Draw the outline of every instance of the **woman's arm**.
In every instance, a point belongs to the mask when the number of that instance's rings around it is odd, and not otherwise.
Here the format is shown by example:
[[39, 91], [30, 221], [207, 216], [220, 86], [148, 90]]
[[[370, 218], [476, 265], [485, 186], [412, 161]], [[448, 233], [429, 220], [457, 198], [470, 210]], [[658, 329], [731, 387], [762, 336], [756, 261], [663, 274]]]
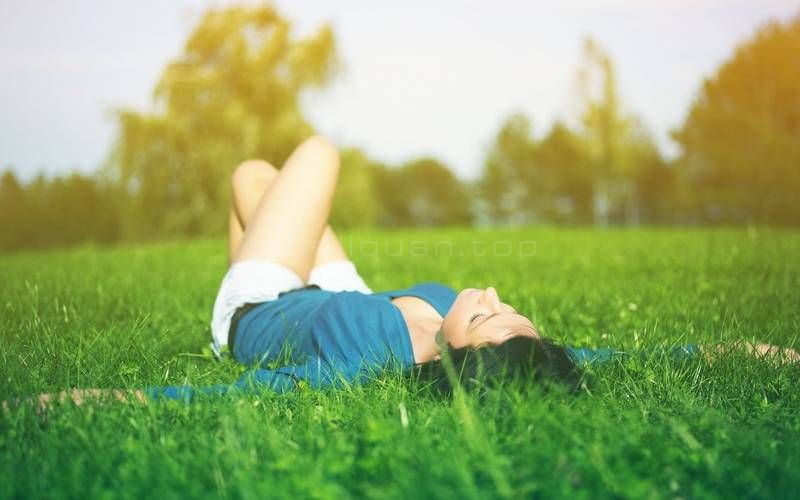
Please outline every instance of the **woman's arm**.
[[2, 403], [2, 409], [6, 413], [23, 405], [32, 405], [38, 413], [42, 413], [59, 404], [70, 402], [78, 406], [88, 401], [135, 402], [145, 404], [154, 401], [176, 400], [188, 403], [198, 395], [209, 396], [221, 396], [236, 394], [252, 393], [267, 390], [277, 393], [291, 392], [304, 385], [317, 389], [341, 385], [348, 378], [323, 364], [309, 363], [302, 365], [294, 365], [278, 368], [274, 370], [256, 369], [248, 371], [232, 384], [219, 384], [199, 387], [187, 386], [157, 386], [134, 390], [106, 389], [75, 389], [53, 393], [42, 394], [36, 397]]
[[38, 414], [44, 412], [56, 405], [71, 402], [78, 406], [90, 400], [99, 402], [106, 401], [147, 403], [147, 398], [144, 391], [140, 390], [100, 389], [90, 388], [92, 389], [74, 389], [62, 391], [55, 393], [45, 393], [35, 397], [2, 402], [2, 411], [7, 414], [11, 410], [24, 405], [32, 406]]
[[760, 359], [772, 359], [777, 360], [784, 364], [795, 363], [800, 362], [800, 353], [793, 349], [764, 343], [753, 343], [745, 341], [736, 341], [730, 344], [701, 345], [700, 347], [707, 358], [712, 359], [724, 353], [736, 350], [744, 350], [748, 353], [755, 356]]

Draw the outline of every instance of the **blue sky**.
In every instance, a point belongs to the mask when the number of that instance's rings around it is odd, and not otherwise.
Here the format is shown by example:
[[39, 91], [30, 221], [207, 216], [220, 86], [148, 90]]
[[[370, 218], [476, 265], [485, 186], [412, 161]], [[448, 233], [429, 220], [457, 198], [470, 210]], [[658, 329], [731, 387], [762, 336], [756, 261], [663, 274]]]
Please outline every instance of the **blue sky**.
[[[786, 20], [800, 12], [795, 0], [566, 0], [548, 3], [532, 1], [431, 1], [376, 2], [344, 0], [276, 2], [281, 11], [293, 21], [298, 34], [308, 34], [325, 21], [333, 23], [345, 68], [332, 87], [304, 98], [306, 113], [319, 130], [341, 145], [357, 145], [379, 160], [397, 163], [422, 155], [433, 155], [445, 161], [463, 178], [475, 177], [500, 122], [513, 110], [530, 114], [540, 136], [554, 119], [575, 117], [575, 77], [582, 39], [590, 34], [608, 50], [616, 62], [623, 100], [652, 129], [664, 151], [673, 156], [677, 150], [667, 134], [681, 123], [702, 80], [733, 53], [734, 47], [768, 19]], [[40, 172], [93, 171], [102, 163], [116, 134], [110, 111], [118, 107], [150, 108], [152, 89], [164, 65], [176, 55], [205, 8], [233, 3], [216, 1], [158, 0], [120, 1], [0, 0], [0, 169], [10, 166], [25, 180]]]

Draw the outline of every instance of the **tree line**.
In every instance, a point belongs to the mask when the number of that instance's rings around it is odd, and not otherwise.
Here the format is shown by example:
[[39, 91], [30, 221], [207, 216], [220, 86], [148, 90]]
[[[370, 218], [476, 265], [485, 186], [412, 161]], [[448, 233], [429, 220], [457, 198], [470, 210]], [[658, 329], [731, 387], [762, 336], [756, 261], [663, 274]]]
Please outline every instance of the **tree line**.
[[[701, 85], [683, 125], [672, 133], [682, 152], [676, 159], [665, 159], [644, 123], [621, 102], [612, 58], [594, 40], [586, 40], [576, 80], [578, 115], [555, 123], [542, 134], [535, 133], [532, 118], [523, 113], [510, 114], [499, 127], [476, 180], [457, 179], [450, 167], [433, 157], [417, 158], [401, 165], [387, 165], [354, 148], [343, 147], [341, 179], [332, 215], [332, 225], [343, 228], [493, 224], [684, 224], [715, 223], [800, 224], [800, 205], [795, 201], [800, 187], [800, 96], [795, 77], [800, 71], [800, 17], [788, 22], [766, 24]], [[264, 158], [279, 167], [300, 140], [315, 132], [299, 107], [301, 93], [324, 87], [334, 78], [341, 63], [332, 29], [326, 24], [307, 38], [294, 37], [290, 22], [270, 5], [209, 10], [189, 37], [181, 55], [165, 68], [155, 88], [153, 110], [117, 109], [118, 134], [106, 164], [93, 175], [78, 174], [20, 182], [9, 167], [0, 178], [0, 249], [35, 248], [92, 241], [101, 243], [224, 234], [229, 200], [229, 177], [234, 167], [245, 158]]]

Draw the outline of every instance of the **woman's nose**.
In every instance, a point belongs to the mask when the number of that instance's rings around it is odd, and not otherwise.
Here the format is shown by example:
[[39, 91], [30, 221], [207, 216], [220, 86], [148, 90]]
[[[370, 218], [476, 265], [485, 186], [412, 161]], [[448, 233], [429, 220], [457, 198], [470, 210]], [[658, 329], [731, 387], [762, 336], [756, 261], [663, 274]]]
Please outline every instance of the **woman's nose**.
[[493, 287], [488, 287], [485, 292], [486, 304], [488, 306], [493, 307], [499, 310], [501, 308], [502, 304], [499, 299], [498, 295], [496, 291]]

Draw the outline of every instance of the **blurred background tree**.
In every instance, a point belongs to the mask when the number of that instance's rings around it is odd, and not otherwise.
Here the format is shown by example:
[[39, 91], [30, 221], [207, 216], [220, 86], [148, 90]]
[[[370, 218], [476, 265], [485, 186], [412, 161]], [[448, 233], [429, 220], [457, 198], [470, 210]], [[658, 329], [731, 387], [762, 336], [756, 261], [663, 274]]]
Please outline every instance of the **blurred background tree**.
[[28, 212], [26, 192], [14, 173], [8, 168], [0, 178], [0, 227], [4, 228], [0, 234], [0, 249], [7, 250], [25, 247], [27, 242], [32, 242], [35, 233], [30, 226], [30, 220]]
[[612, 222], [638, 225], [642, 220], [642, 204], [646, 202], [639, 191], [639, 180], [650, 175], [644, 170], [659, 165], [660, 154], [650, 132], [638, 117], [627, 111], [620, 98], [613, 61], [604, 49], [594, 40], [587, 38], [584, 43], [582, 64], [578, 72], [578, 101], [582, 108], [580, 112], [581, 126], [578, 132], [583, 141], [593, 185], [593, 221], [600, 226]]
[[[576, 79], [576, 111], [570, 120], [554, 122], [542, 136], [535, 134], [532, 118], [521, 112], [503, 118], [484, 159], [479, 179], [470, 183], [460, 180], [447, 165], [433, 157], [418, 158], [394, 167], [377, 161], [358, 149], [341, 145], [342, 171], [330, 222], [337, 228], [463, 225], [477, 221], [498, 224], [555, 223], [564, 224], [725, 223], [800, 224], [800, 86], [800, 17], [784, 24], [770, 22], [747, 41], [702, 86], [682, 127], [673, 136], [683, 150], [677, 160], [666, 161], [643, 121], [628, 109], [621, 98], [612, 58], [595, 40], [585, 40]], [[299, 107], [301, 93], [329, 85], [340, 65], [333, 31], [326, 24], [306, 38], [292, 37], [291, 24], [269, 5], [209, 10], [201, 19], [178, 58], [166, 67], [154, 91], [154, 107], [151, 111], [118, 110], [118, 135], [106, 166], [94, 175], [76, 174], [21, 182], [8, 168], [0, 178], [0, 250], [61, 245], [225, 234], [230, 173], [243, 159], [264, 158], [279, 167], [296, 145], [314, 131]]]
[[536, 181], [539, 176], [534, 159], [537, 144], [532, 134], [532, 122], [525, 114], [517, 112], [508, 116], [502, 124], [486, 157], [479, 186], [482, 194], [487, 203], [489, 215], [493, 221], [504, 223], [526, 223], [535, 217], [534, 207], [537, 193]]
[[787, 24], [768, 23], [750, 40], [738, 47], [732, 58], [721, 66], [714, 76], [704, 82], [683, 126], [673, 135], [683, 148], [683, 157], [677, 162], [682, 188], [682, 207], [685, 219], [697, 221], [800, 224], [800, 204], [797, 197], [800, 192], [800, 16]]
[[674, 196], [672, 168], [663, 158], [650, 133], [638, 117], [626, 111], [619, 96], [613, 63], [609, 55], [593, 40], [587, 39], [584, 44], [582, 59], [577, 78], [578, 125], [573, 129], [561, 121], [556, 121], [541, 141], [532, 134], [531, 119], [520, 113], [514, 113], [502, 124], [486, 157], [479, 186], [488, 206], [489, 217], [495, 222], [510, 223], [548, 222], [604, 225], [609, 223], [626, 224], [651, 223], [670, 219], [669, 207]]
[[[339, 64], [334, 34], [326, 24], [310, 36], [299, 40], [291, 35], [291, 24], [270, 5], [252, 7], [237, 6], [207, 11], [188, 39], [181, 55], [165, 68], [154, 91], [154, 109], [150, 111], [123, 109], [116, 111], [118, 134], [106, 166], [92, 178], [79, 175], [49, 179], [41, 177], [23, 186], [9, 169], [0, 182], [0, 221], [6, 229], [0, 243], [0, 248], [7, 249], [77, 243], [83, 241], [141, 240], [225, 234], [230, 175], [237, 164], [249, 158], [264, 158], [280, 168], [296, 145], [315, 131], [302, 114], [299, 98], [304, 91], [325, 87], [336, 74]], [[337, 228], [458, 224], [471, 222], [471, 204], [466, 187], [448, 168], [433, 158], [416, 159], [397, 168], [378, 163], [356, 148], [341, 148], [342, 170], [330, 222]]]
[[426, 157], [407, 162], [399, 168], [389, 168], [376, 165], [374, 171], [376, 191], [381, 201], [378, 223], [389, 227], [410, 226], [464, 225], [472, 222], [471, 201], [467, 187], [457, 178], [447, 166], [433, 158]]
[[40, 175], [26, 185], [21, 184], [11, 171], [7, 170], [0, 179], [0, 250], [12, 250], [20, 248], [43, 248], [61, 245], [70, 245], [87, 241], [106, 243], [116, 241], [119, 236], [119, 192], [112, 186], [106, 184], [100, 179], [76, 173], [50, 179]]
[[593, 40], [589, 38], [584, 41], [581, 65], [578, 72], [578, 99], [580, 104], [581, 134], [591, 167], [594, 223], [607, 225], [614, 196], [626, 196], [629, 187], [624, 181], [631, 168], [625, 151], [628, 132], [632, 126], [630, 117], [625, 115], [619, 98], [614, 67], [610, 56]]
[[298, 98], [305, 89], [322, 87], [330, 81], [338, 66], [336, 46], [331, 28], [325, 25], [309, 38], [296, 39], [291, 36], [291, 24], [267, 4], [256, 7], [235, 7], [208, 11], [190, 36], [181, 55], [165, 69], [155, 91], [156, 110], [150, 114], [125, 109], [118, 112], [119, 134], [109, 170], [130, 194], [125, 220], [125, 234], [137, 238], [222, 233], [226, 220], [226, 207], [229, 200], [229, 175], [237, 163], [249, 158], [263, 158], [280, 166], [295, 146], [313, 132], [313, 128], [302, 116]]
[[340, 152], [341, 161], [340, 178], [337, 186], [335, 198], [330, 217], [330, 224], [336, 228], [355, 228], [372, 227], [377, 223], [380, 216], [381, 196], [376, 187], [376, 169], [386, 168], [369, 159], [363, 152], [355, 148], [347, 148]]
[[560, 121], [555, 123], [540, 143], [536, 155], [536, 159], [546, 182], [542, 182], [544, 199], [542, 206], [542, 215], [546, 220], [565, 223], [590, 224], [593, 219], [594, 178], [584, 141], [579, 135], [568, 128], [566, 124]]

